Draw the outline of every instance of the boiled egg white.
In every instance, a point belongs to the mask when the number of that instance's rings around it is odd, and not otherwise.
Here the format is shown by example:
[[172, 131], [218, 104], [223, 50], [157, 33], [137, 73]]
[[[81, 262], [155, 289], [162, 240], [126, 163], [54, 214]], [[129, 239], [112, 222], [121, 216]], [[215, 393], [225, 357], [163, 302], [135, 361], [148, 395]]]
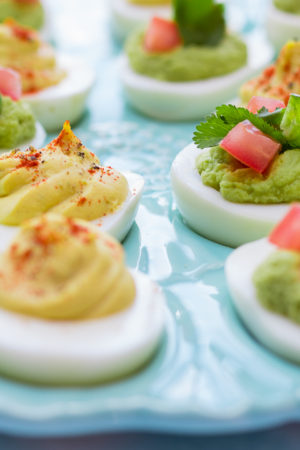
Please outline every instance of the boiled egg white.
[[66, 71], [66, 77], [58, 84], [31, 94], [26, 94], [21, 97], [29, 103], [34, 114], [37, 119], [44, 127], [48, 132], [55, 131], [61, 128], [63, 124], [67, 119], [72, 124], [76, 123], [83, 114], [88, 95], [95, 81], [95, 73], [93, 69], [81, 61], [68, 55], [58, 54], [57, 61], [59, 67]]
[[267, 259], [272, 252], [277, 251], [277, 247], [272, 244], [266, 239], [262, 239], [257, 241], [249, 243], [233, 251], [226, 261], [225, 270], [228, 286], [234, 304], [243, 321], [252, 334], [261, 342], [270, 349], [282, 356], [300, 363], [300, 326], [285, 317], [270, 311], [262, 306], [257, 297], [255, 287], [252, 280], [254, 272], [263, 261]]
[[170, 6], [162, 5], [147, 6], [135, 5], [126, 0], [111, 0], [111, 20], [114, 34], [121, 40], [125, 39], [133, 30], [140, 26], [145, 26], [150, 21], [152, 17], [156, 16], [168, 18], [171, 16], [171, 10]]
[[285, 45], [288, 40], [300, 40], [300, 15], [286, 12], [280, 10], [274, 6], [272, 2], [270, 2], [269, 8], [267, 13], [266, 28], [269, 39], [278, 51]]
[[0, 364], [1, 372], [9, 376], [32, 382], [65, 385], [95, 383], [126, 375], [139, 368], [150, 359], [158, 345], [164, 329], [165, 303], [163, 295], [159, 288], [143, 274], [138, 272], [132, 272], [136, 287], [136, 296], [131, 306], [125, 310], [105, 318], [81, 321], [54, 321], [38, 319], [0, 309]]
[[[144, 180], [142, 176], [132, 172], [123, 172], [123, 174], [127, 180], [129, 191], [126, 199], [115, 212], [92, 221], [96, 225], [98, 226], [100, 230], [109, 234], [121, 242], [124, 240], [130, 229], [134, 221], [142, 194], [144, 186]], [[14, 237], [20, 228], [17, 226], [0, 225], [0, 251], [4, 251], [7, 245], [7, 241]]]
[[[46, 133], [42, 125], [38, 122], [36, 122], [35, 127], [36, 125], [36, 130], [35, 135], [31, 140], [21, 144], [16, 147], [22, 151], [26, 150], [27, 148], [31, 146], [37, 148], [41, 148], [43, 145], [45, 141], [46, 135]], [[10, 150], [13, 150], [13, 148], [3, 149], [5, 148], [1, 149], [0, 150], [0, 151], [4, 151], [6, 152]]]
[[242, 83], [258, 72], [264, 65], [272, 59], [273, 51], [262, 35], [256, 33], [250, 36], [247, 41], [248, 51], [248, 64], [241, 68], [229, 74], [204, 80], [189, 82], [170, 82], [157, 80], [137, 73], [133, 71], [129, 63], [127, 56], [122, 57], [120, 63], [120, 71], [125, 94], [129, 102], [139, 111], [146, 115], [160, 120], [173, 121], [198, 120], [212, 111], [219, 105], [228, 101], [237, 95], [238, 90]]
[[220, 192], [210, 187], [203, 184], [201, 177], [196, 167], [196, 159], [200, 152], [207, 151], [210, 149], [198, 149], [194, 144], [190, 144], [177, 155], [172, 165], [171, 172], [171, 178], [173, 191], [178, 208], [186, 223], [196, 232], [212, 240], [222, 244], [234, 247], [266, 236], [274, 226], [287, 212], [289, 208], [290, 204], [267, 205], [245, 204], [240, 204], [227, 201], [221, 196]]
[[93, 222], [100, 227], [100, 230], [108, 233], [120, 241], [124, 240], [132, 225], [135, 218], [139, 202], [140, 201], [144, 186], [144, 180], [142, 176], [131, 172], [123, 172], [123, 174], [127, 180], [129, 188], [129, 192], [127, 197], [125, 200], [115, 212], [99, 219], [97, 219]]

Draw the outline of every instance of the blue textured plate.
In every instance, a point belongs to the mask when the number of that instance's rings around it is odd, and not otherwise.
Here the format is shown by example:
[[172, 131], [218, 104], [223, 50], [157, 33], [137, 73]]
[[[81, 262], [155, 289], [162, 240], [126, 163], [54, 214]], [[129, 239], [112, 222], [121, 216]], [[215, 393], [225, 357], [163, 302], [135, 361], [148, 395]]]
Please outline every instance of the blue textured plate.
[[[135, 223], [125, 242], [125, 246], [128, 264], [148, 274], [162, 286], [166, 295], [169, 309], [166, 332], [160, 350], [150, 364], [141, 371], [127, 379], [115, 383], [79, 389], [61, 389], [30, 386], [0, 377], [0, 430], [14, 433], [40, 435], [61, 435], [118, 430], [154, 430], [187, 433], [227, 432], [258, 428], [300, 418], [300, 369], [274, 355], [257, 343], [241, 324], [232, 307], [224, 278], [223, 265], [231, 250], [206, 240], [195, 234], [184, 225], [172, 200], [169, 181], [169, 169], [174, 156], [190, 141], [195, 124], [161, 124], [139, 116], [124, 104], [118, 80], [118, 49], [112, 42], [107, 32], [104, 2], [99, 6], [98, 0], [85, 0], [83, 8], [81, 2], [53, 0], [52, 7], [57, 7], [56, 40], [63, 51], [77, 51], [97, 66], [99, 81], [91, 98], [89, 112], [75, 131], [100, 157], [102, 161], [121, 169], [137, 171], [146, 177], [146, 191]], [[83, 34], [80, 30], [83, 22], [90, 24]], [[252, 28], [244, 19], [242, 29]], [[257, 11], [261, 1], [255, 6], [251, 0], [252, 7]], [[236, 10], [237, 17], [246, 11]], [[67, 28], [66, 19], [71, 21]]]

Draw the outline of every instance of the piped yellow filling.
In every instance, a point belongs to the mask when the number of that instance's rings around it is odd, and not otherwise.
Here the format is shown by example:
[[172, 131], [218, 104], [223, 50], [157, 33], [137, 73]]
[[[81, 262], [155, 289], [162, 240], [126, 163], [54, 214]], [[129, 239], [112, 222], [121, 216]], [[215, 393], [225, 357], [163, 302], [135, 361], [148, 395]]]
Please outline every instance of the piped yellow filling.
[[8, 249], [0, 258], [0, 307], [20, 313], [46, 319], [65, 320], [91, 319], [113, 314], [129, 307], [135, 296], [135, 287], [134, 282], [124, 263], [123, 249], [113, 238], [100, 232], [92, 225], [84, 221], [67, 218], [57, 215], [48, 214], [32, 220], [22, 225], [19, 233]]

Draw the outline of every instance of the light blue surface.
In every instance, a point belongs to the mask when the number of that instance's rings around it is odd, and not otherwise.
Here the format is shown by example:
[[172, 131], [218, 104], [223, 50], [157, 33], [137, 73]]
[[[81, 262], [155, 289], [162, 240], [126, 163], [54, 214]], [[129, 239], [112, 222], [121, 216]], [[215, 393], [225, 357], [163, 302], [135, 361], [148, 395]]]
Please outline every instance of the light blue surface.
[[[75, 51], [94, 64], [98, 73], [98, 81], [90, 101], [88, 113], [75, 131], [89, 147], [99, 155], [102, 162], [123, 170], [128, 169], [143, 174], [146, 181], [145, 193], [134, 225], [125, 242], [126, 255], [128, 264], [146, 273], [163, 287], [168, 303], [168, 313], [165, 337], [157, 355], [145, 369], [127, 379], [102, 386], [77, 389], [62, 389], [31, 386], [0, 378], [0, 431], [25, 435], [70, 435], [93, 432], [104, 432], [126, 430], [146, 430], [179, 433], [217, 433], [257, 429], [300, 418], [300, 369], [268, 352], [250, 336], [235, 314], [228, 294], [223, 271], [224, 262], [231, 250], [198, 236], [184, 225], [172, 200], [169, 179], [170, 165], [175, 156], [191, 139], [195, 124], [161, 124], [140, 116], [125, 104], [120, 88], [118, 68], [119, 48], [113, 42], [108, 34], [105, 3], [94, 0], [85, 0], [85, 9], [80, 2], [65, 0], [63, 6], [56, 0], [53, 5], [60, 6], [56, 22], [58, 45], [64, 50]], [[243, 29], [249, 28], [249, 23], [243, 22]], [[65, 27], [67, 17], [71, 23]], [[82, 27], [88, 22], [89, 28]]]

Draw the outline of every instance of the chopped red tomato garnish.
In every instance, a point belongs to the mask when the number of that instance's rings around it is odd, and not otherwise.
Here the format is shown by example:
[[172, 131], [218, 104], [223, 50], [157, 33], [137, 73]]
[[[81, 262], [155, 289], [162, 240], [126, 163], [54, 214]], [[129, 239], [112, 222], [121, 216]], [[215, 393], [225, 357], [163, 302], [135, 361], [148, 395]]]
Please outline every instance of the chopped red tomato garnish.
[[245, 165], [262, 174], [267, 168], [275, 156], [279, 151], [282, 145], [263, 133], [248, 120], [245, 120], [234, 127], [225, 137], [220, 143], [220, 146], [238, 160]]
[[9, 26], [13, 34], [13, 35], [22, 40], [33, 41], [36, 37], [36, 32], [32, 28], [26, 27], [21, 25], [12, 18], [8, 18], [4, 21], [5, 25]]
[[11, 97], [12, 100], [19, 100], [22, 94], [21, 78], [20, 77], [19, 73], [11, 69], [7, 68], [0, 67], [0, 93], [3, 95]]
[[182, 41], [177, 24], [175, 22], [168, 20], [162, 18], [154, 17], [151, 21], [149, 26], [146, 32], [144, 45], [146, 50], [149, 52], [165, 52], [170, 51], [182, 44]]
[[269, 112], [273, 112], [274, 111], [278, 108], [285, 108], [286, 105], [283, 101], [271, 98], [264, 97], [258, 96], [253, 96], [250, 100], [247, 106], [247, 109], [254, 114], [258, 112], [261, 108], [265, 107]]
[[300, 251], [300, 204], [294, 204], [291, 208], [287, 214], [278, 225], [274, 228], [269, 237], [269, 241], [274, 244], [283, 249], [289, 250]]

